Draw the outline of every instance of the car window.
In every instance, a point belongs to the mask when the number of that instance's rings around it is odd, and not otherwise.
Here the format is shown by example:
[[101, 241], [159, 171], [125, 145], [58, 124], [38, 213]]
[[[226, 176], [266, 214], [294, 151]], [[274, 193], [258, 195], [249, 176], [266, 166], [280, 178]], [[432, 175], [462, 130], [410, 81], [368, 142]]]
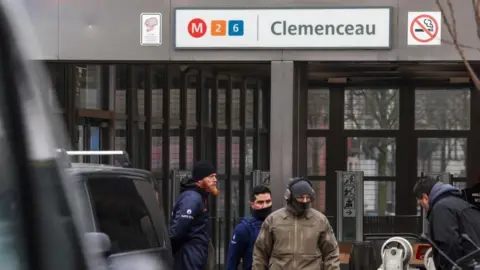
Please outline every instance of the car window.
[[[156, 248], [161, 247], [161, 239], [159, 239], [152, 221], [152, 216], [133, 179], [122, 177], [96, 177], [88, 178], [87, 183], [93, 208], [100, 231], [105, 233], [109, 236], [112, 243], [111, 254]], [[150, 190], [153, 191], [150, 185]], [[148, 185], [150, 183], [144, 182]]]

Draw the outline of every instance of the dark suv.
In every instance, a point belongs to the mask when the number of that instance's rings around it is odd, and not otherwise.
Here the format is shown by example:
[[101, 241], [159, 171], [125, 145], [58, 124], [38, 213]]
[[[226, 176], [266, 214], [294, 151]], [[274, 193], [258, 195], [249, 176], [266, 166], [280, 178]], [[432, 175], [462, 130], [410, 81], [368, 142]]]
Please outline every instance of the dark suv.
[[83, 219], [86, 223], [87, 232], [100, 232], [106, 234], [109, 239], [107, 255], [110, 261], [121, 258], [128, 258], [133, 255], [144, 254], [154, 255], [164, 263], [171, 267], [173, 261], [164, 212], [159, 201], [160, 191], [155, 189], [153, 176], [150, 172], [138, 169], [92, 164], [72, 163], [67, 172], [74, 177], [76, 186], [87, 199], [86, 211], [83, 215]]

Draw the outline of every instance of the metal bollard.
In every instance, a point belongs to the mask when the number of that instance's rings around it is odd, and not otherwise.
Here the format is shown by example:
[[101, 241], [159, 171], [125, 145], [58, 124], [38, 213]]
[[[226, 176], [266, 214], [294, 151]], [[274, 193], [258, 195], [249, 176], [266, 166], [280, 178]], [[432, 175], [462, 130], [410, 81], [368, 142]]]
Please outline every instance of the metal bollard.
[[349, 270], [371, 270], [373, 265], [375, 264], [374, 251], [373, 245], [371, 241], [366, 241], [364, 242], [354, 242], [350, 253], [349, 266]]

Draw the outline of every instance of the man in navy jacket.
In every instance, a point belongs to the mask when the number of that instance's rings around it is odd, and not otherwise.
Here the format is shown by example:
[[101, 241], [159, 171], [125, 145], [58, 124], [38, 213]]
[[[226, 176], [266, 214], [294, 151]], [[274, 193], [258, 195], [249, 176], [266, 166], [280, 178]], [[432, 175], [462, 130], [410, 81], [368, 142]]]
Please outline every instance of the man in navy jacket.
[[243, 270], [252, 270], [252, 264], [254, 244], [260, 231], [263, 222], [267, 216], [271, 213], [272, 207], [271, 192], [269, 188], [265, 186], [255, 186], [250, 193], [250, 203], [252, 210], [252, 214], [243, 218], [241, 222], [234, 229], [228, 252], [226, 266], [226, 270], [236, 270], [242, 259], [243, 262]]
[[211, 164], [205, 161], [201, 161], [194, 165], [191, 179], [184, 179], [181, 183], [181, 193], [174, 206], [170, 225], [169, 236], [171, 242], [174, 259], [174, 269], [183, 270], [203, 270], [207, 267], [210, 234], [210, 215], [208, 210], [207, 199], [208, 194], [216, 195], [219, 193], [216, 187], [217, 180], [215, 170]]
[[[427, 176], [419, 179], [414, 188], [414, 192], [418, 204], [427, 211], [427, 216], [429, 223], [429, 236], [444, 253], [454, 261], [471, 252], [477, 248], [460, 236], [465, 233], [476, 245], [480, 245], [480, 210], [467, 202], [462, 197], [461, 191], [450, 185], [441, 183], [437, 177]], [[433, 255], [436, 269], [451, 269], [452, 265], [439, 253], [434, 248]]]

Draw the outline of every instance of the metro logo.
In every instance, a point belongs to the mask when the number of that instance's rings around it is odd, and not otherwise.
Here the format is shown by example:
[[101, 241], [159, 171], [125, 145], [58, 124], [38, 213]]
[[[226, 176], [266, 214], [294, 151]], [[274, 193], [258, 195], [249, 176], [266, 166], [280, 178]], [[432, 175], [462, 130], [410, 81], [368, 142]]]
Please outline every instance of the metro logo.
[[205, 35], [205, 34], [207, 30], [207, 26], [204, 20], [197, 18], [193, 19], [188, 23], [188, 29], [187, 29], [190, 35], [195, 38], [199, 38]]
[[[210, 35], [213, 37], [236, 36], [244, 36], [244, 20], [211, 20], [210, 25]], [[194, 18], [188, 23], [187, 30], [191, 37], [196, 38], [201, 38], [206, 34], [207, 30], [207, 25], [205, 21], [199, 18]]]

